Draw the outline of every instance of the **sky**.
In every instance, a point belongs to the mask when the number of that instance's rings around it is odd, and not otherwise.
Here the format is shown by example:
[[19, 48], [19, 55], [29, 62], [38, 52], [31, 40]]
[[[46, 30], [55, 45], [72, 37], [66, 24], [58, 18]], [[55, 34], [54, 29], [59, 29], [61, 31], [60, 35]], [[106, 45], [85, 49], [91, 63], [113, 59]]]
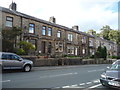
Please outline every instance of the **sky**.
[[91, 29], [92, 29], [99, 33], [101, 28], [106, 25], [108, 25], [112, 28], [110, 29], [118, 29], [118, 4], [119, 0], [0, 0], [0, 6], [4, 7], [9, 8], [9, 6], [12, 2], [12, 1], [16, 3], [17, 5], [17, 11], [42, 19], [48, 21], [51, 16], [54, 16], [56, 19], [56, 23], [60, 25], [66, 26], [67, 27], [72, 28], [72, 26], [77, 25], [79, 26], [79, 30], [85, 32], [83, 31], [87, 31]]

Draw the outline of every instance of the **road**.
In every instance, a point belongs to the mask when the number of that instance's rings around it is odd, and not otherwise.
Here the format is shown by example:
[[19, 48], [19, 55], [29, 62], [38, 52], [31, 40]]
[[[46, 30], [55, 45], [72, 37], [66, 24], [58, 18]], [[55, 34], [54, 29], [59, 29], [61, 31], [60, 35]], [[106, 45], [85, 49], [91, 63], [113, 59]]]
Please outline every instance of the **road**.
[[[8, 71], [8, 70], [3, 72], [2, 76], [3, 80], [1, 81], [2, 83], [2, 88], [49, 88], [53, 89], [70, 88], [80, 88], [85, 90], [89, 90], [93, 88], [101, 88], [103, 89], [104, 87], [100, 84], [99, 80], [100, 76], [101, 73], [105, 71], [106, 67], [110, 65], [108, 64], [95, 64], [91, 65], [82, 65], [72, 66], [68, 66], [48, 67], [34, 67], [31, 72], [23, 72], [16, 70], [18, 71]], [[106, 89], [104, 90], [108, 90], [108, 88], [104, 88]]]

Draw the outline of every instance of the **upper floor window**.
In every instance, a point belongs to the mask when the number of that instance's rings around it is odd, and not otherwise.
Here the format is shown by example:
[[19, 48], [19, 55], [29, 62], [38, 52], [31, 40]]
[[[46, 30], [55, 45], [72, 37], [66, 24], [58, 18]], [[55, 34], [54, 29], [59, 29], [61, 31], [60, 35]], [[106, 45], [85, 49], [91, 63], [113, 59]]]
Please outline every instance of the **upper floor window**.
[[93, 46], [93, 41], [91, 40], [89, 40], [89, 46]]
[[7, 15], [6, 20], [6, 26], [9, 27], [13, 27], [13, 17], [8, 17]]
[[71, 41], [74, 39], [72, 37], [74, 36], [72, 34], [68, 34], [68, 40]]
[[76, 34], [76, 41], [78, 38], [78, 34]]
[[29, 24], [29, 33], [34, 33], [35, 31], [35, 25], [33, 24]]
[[46, 26], [43, 26], [42, 29], [42, 35], [46, 35]]
[[48, 36], [52, 36], [52, 28], [48, 27]]
[[62, 37], [61, 36], [61, 32], [62, 31], [58, 30], [57, 35], [58, 38]]
[[86, 37], [83, 36], [82, 39], [82, 43], [86, 43]]

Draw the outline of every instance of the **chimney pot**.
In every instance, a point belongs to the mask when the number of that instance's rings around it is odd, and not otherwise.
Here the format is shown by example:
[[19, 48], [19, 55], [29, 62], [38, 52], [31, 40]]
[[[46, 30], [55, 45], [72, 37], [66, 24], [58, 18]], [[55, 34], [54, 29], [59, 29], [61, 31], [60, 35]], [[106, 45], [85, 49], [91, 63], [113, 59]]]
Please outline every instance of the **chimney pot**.
[[56, 20], [54, 16], [52, 16], [51, 18], [50, 16], [49, 22], [54, 23], [56, 23]]
[[78, 31], [79, 30], [79, 26], [76, 25], [72, 27], [72, 29]]
[[17, 7], [17, 4], [14, 2], [12, 2], [9, 7], [9, 9], [16, 11]]

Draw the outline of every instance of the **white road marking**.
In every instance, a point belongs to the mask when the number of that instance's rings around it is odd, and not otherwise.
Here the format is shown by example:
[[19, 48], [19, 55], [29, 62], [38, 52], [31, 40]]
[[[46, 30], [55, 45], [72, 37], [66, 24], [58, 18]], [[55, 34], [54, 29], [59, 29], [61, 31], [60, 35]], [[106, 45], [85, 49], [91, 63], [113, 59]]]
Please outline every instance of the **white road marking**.
[[93, 89], [91, 88], [95, 88], [102, 85], [103, 84], [97, 84], [99, 85], [95, 85], [90, 87], [89, 88]]
[[78, 84], [81, 85], [85, 85], [85, 83], [80, 83], [82, 84]]
[[[84, 83], [77, 84], [68, 86], [64, 86], [61, 88], [86, 88], [84, 87], [80, 87], [84, 85], [89, 85], [95, 83], [99, 83], [100, 82], [99, 79], [95, 79], [97, 80], [94, 80]], [[85, 89], [83, 90], [88, 90], [92, 88], [97, 88], [95, 87], [101, 86], [101, 84], [97, 84], [97, 85], [92, 86]], [[60, 88], [59, 86], [58, 88]], [[56, 88], [57, 88], [57, 87], [56, 86]]]
[[85, 89], [82, 90], [88, 90], [101, 86], [103, 84], [99, 84], [92, 86]]
[[77, 86], [75, 87], [68, 87], [71, 88], [85, 88], [83, 87]]
[[85, 84], [91, 84], [93, 82], [88, 82]]
[[96, 70], [99, 71], [104, 71], [106, 69], [99, 69], [101, 70]]
[[89, 70], [91, 71], [87, 71], [90, 72], [95, 72], [97, 70]]
[[77, 85], [76, 83], [75, 85], [71, 85], [72, 87], [76, 87]]
[[69, 88], [71, 86], [64, 86], [61, 88]]
[[90, 70], [87, 72], [93, 72], [100, 71], [104, 71], [106, 69], [99, 69], [97, 70]]
[[80, 86], [79, 87], [76, 83], [75, 85], [68, 86], [64, 86], [61, 88], [85, 88]]
[[98, 79], [96, 80], [94, 80], [93, 83], [97, 83], [101, 81]]
[[79, 74], [76, 72], [74, 73], [68, 73], [64, 74], [54, 75], [44, 76], [39, 77], [41, 78], [48, 78], [61, 76], [74, 75]]
[[[55, 89], [61, 88], [59, 87], [55, 87]], [[53, 89], [54, 89], [54, 88], [53, 87]]]
[[5, 81], [0, 81], [1, 82], [10, 82], [12, 80], [3, 80]]

